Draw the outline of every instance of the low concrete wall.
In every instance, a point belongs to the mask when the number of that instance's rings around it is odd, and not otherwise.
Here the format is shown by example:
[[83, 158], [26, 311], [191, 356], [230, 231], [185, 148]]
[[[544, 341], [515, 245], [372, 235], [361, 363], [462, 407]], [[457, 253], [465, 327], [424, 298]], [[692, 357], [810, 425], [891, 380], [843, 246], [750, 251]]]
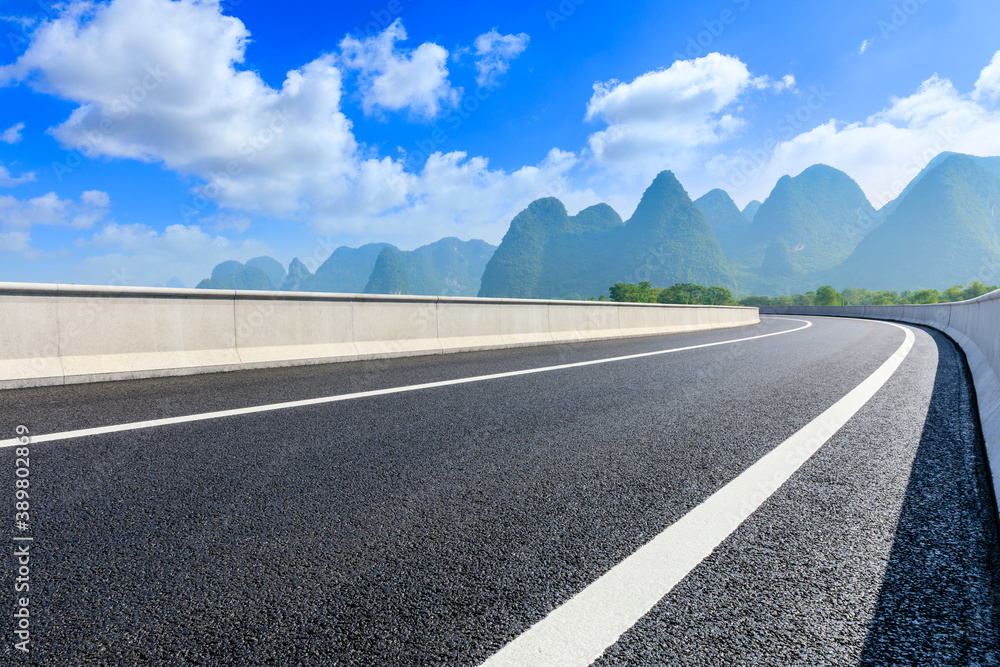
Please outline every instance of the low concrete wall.
[[887, 306], [799, 307], [761, 307], [760, 314], [819, 315], [866, 318], [897, 321], [925, 325], [943, 332], [955, 341], [965, 353], [974, 382], [980, 418], [995, 497], [1000, 506], [1000, 291], [995, 291], [972, 300], [947, 304]]
[[741, 326], [759, 323], [757, 308], [499, 299], [214, 290], [139, 288], [0, 283], [0, 388], [10, 388], [380, 358], [605, 339]]

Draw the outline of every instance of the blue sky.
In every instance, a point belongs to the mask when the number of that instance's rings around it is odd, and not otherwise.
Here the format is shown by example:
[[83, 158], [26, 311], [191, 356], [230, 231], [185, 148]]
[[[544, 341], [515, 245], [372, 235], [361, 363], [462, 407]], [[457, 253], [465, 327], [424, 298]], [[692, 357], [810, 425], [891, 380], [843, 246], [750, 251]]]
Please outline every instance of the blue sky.
[[765, 197], [779, 177], [821, 161], [850, 173], [878, 207], [896, 195], [923, 164], [941, 150], [1000, 155], [1000, 6], [996, 2], [931, 0], [807, 3], [724, 0], [702, 3], [580, 1], [439, 4], [421, 0], [277, 5], [256, 0], [118, 0], [54, 4], [16, 0], [0, 4], [0, 281], [159, 285], [175, 276], [191, 287], [220, 261], [272, 254], [285, 264], [297, 255], [313, 268], [337, 245], [387, 240], [407, 249], [450, 235], [499, 243], [513, 215], [538, 196], [559, 196], [571, 211], [605, 200], [628, 218], [648, 182], [662, 169], [673, 169], [693, 198], [721, 186], [740, 204]]

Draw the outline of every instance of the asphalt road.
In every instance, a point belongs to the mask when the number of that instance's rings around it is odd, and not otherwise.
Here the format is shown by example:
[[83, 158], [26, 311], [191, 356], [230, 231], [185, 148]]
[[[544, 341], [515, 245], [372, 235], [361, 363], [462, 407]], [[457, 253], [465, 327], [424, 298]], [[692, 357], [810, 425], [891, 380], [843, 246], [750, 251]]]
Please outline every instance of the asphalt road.
[[[36, 435], [566, 364], [797, 330], [738, 343], [336, 402], [30, 444], [30, 529], [20, 534], [12, 525], [2, 585], [8, 600], [0, 663], [51, 665], [231, 664], [330, 665], [478, 665], [705, 501], [873, 374], [903, 344], [904, 330], [884, 323], [809, 317], [767, 319], [759, 326], [715, 332], [406, 359], [0, 392], [0, 439], [13, 437], [19, 424]], [[940, 334], [910, 326], [916, 341], [901, 365], [875, 396], [683, 580], [603, 653], [598, 665], [887, 664], [1000, 664], [1000, 553], [968, 374], [957, 348]], [[16, 556], [13, 537], [30, 535], [30, 655], [14, 649]], [[0, 449], [0, 482], [14, 519], [16, 451]]]

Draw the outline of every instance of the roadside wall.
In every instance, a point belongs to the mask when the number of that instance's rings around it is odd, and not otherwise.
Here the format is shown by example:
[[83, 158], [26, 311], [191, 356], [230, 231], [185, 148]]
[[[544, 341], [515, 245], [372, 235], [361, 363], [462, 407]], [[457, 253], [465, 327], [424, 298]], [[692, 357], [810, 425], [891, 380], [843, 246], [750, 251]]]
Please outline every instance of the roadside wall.
[[744, 326], [760, 322], [756, 308], [501, 299], [83, 286], [15, 283], [0, 283], [0, 389], [380, 358], [572, 342]]

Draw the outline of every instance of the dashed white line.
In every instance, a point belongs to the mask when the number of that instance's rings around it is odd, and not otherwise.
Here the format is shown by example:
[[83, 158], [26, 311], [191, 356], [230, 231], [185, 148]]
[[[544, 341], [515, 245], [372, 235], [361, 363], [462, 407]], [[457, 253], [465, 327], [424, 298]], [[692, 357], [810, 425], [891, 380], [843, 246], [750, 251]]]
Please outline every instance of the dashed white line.
[[[804, 322], [803, 326], [788, 330], [728, 340], [636, 354], [521, 370], [405, 386], [263, 405], [182, 416], [142, 421], [47, 434], [33, 435], [30, 441], [34, 444], [178, 424], [216, 419], [359, 399], [484, 381], [623, 361], [749, 341], [797, 332], [812, 326], [811, 321], [788, 318], [792, 321]], [[17, 437], [0, 441], [0, 448], [16, 447], [21, 442]]]

